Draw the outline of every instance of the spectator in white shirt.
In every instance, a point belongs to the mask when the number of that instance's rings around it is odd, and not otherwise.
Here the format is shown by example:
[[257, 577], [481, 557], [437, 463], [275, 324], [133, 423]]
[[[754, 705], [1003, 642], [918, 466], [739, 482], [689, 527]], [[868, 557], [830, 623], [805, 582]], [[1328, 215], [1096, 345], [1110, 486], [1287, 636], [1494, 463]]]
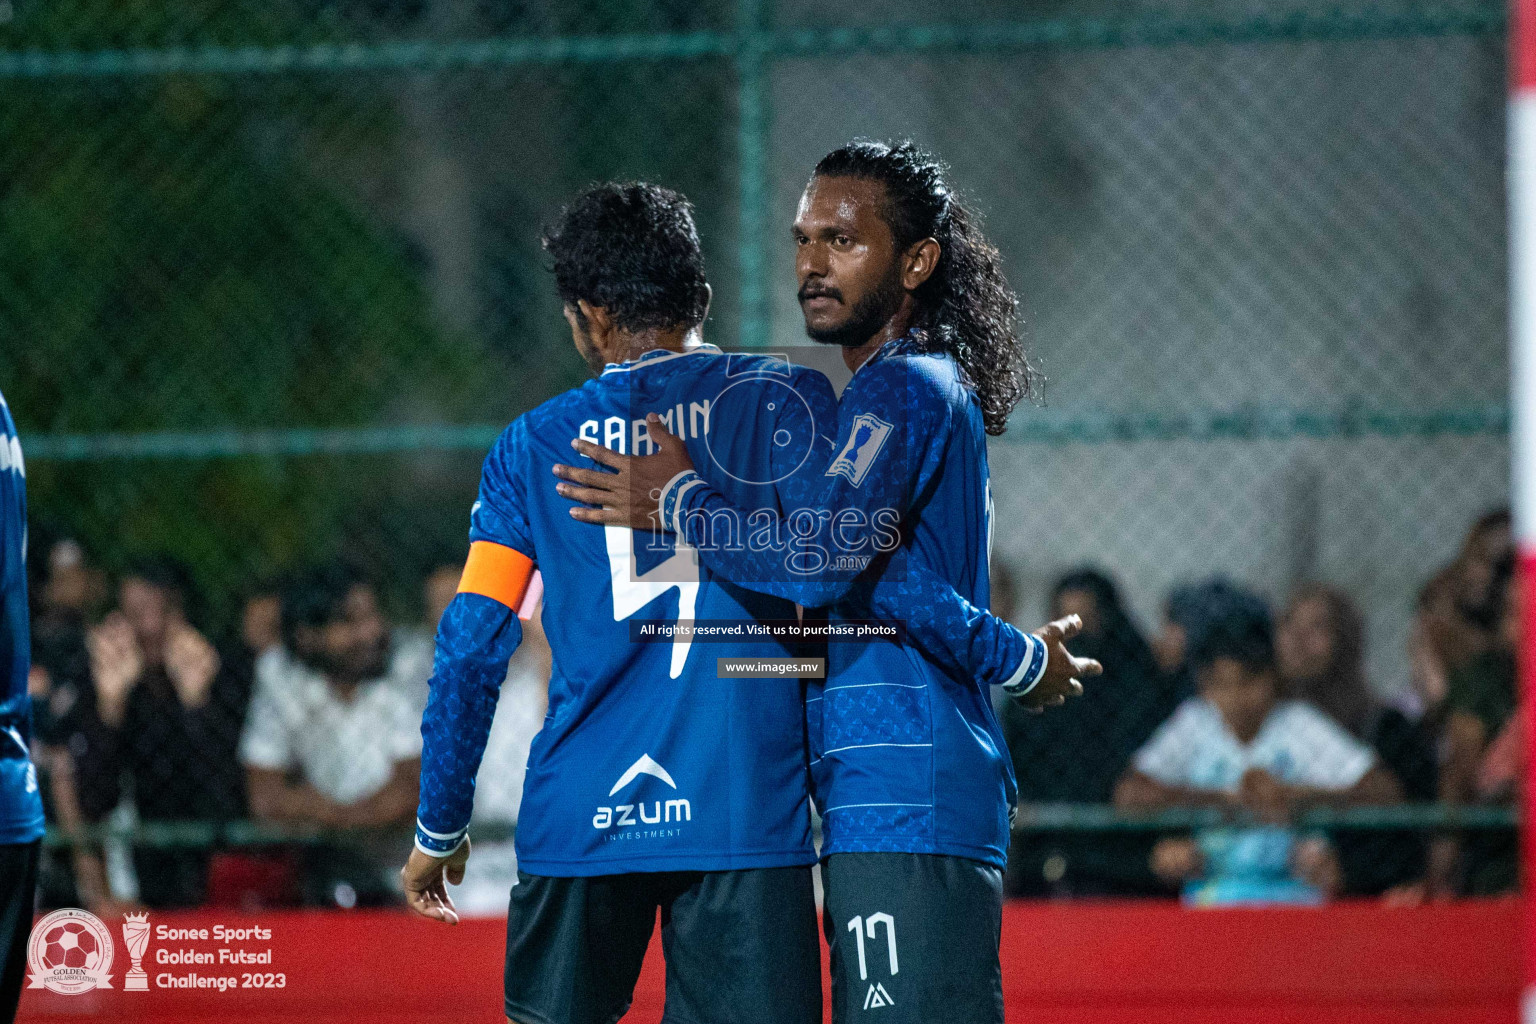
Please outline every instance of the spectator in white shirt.
[[1190, 638], [1189, 655], [1200, 694], [1184, 702], [1139, 751], [1115, 789], [1115, 805], [1130, 811], [1202, 806], [1244, 813], [1258, 822], [1253, 827], [1204, 829], [1192, 837], [1162, 839], [1154, 850], [1151, 867], [1166, 883], [1184, 886], [1185, 901], [1197, 904], [1290, 902], [1306, 903], [1322, 901], [1337, 884], [1337, 861], [1323, 839], [1300, 840], [1287, 825], [1297, 812], [1311, 806], [1386, 803], [1400, 799], [1399, 785], [1371, 750], [1311, 704], [1280, 700], [1271, 619], [1262, 600], [1235, 589], [1212, 610], [1199, 635]]
[[[284, 590], [282, 616], [285, 647], [261, 660], [240, 749], [253, 817], [267, 821], [342, 829], [385, 829], [414, 820], [422, 743], [412, 681], [399, 677], [418, 671], [416, 659], [395, 654], [374, 588], [360, 572], [340, 564], [305, 575]], [[344, 905], [379, 901], [394, 882], [393, 855], [366, 842], [334, 846], [306, 871], [307, 901], [317, 892]], [[317, 876], [334, 875], [342, 881], [326, 880], [311, 886]]]

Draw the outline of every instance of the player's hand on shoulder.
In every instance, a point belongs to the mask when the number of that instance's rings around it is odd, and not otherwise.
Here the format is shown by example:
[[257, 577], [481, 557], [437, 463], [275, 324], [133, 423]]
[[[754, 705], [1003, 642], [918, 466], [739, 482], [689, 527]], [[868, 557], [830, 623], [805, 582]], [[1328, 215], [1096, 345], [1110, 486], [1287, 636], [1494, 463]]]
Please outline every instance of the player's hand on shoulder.
[[1038, 712], [1064, 703], [1070, 697], [1082, 696], [1083, 690], [1082, 678], [1100, 675], [1104, 668], [1096, 659], [1075, 657], [1065, 644], [1082, 630], [1082, 619], [1074, 614], [1051, 622], [1034, 631], [1034, 635], [1046, 643], [1048, 657], [1045, 673], [1038, 683], [1025, 695], [1017, 699], [1025, 708]]
[[654, 454], [642, 456], [624, 455], [583, 439], [573, 440], [573, 446], [579, 454], [589, 458], [604, 468], [588, 469], [560, 464], [553, 466], [553, 472], [562, 481], [555, 486], [561, 495], [581, 504], [572, 507], [570, 515], [581, 522], [653, 530], [660, 528], [657, 512], [657, 503], [663, 487], [679, 474], [694, 469], [684, 441], [669, 432], [657, 415], [653, 413], [646, 418], [651, 441], [659, 447]]
[[470, 841], [466, 838], [463, 844], [448, 857], [433, 857], [413, 849], [401, 873], [402, 884], [410, 909], [418, 915], [452, 925], [459, 923], [459, 916], [452, 900], [447, 891], [445, 882], [457, 885], [463, 881], [465, 866], [470, 854]]

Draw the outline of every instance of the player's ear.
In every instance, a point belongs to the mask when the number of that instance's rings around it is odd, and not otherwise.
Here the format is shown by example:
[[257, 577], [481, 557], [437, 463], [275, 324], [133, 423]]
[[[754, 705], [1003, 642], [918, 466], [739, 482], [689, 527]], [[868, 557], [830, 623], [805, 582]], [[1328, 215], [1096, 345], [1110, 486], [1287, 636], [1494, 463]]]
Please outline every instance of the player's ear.
[[613, 328], [612, 320], [605, 308], [593, 306], [588, 300], [582, 299], [577, 301], [577, 309], [581, 317], [585, 322], [586, 332], [593, 342], [601, 346], [605, 343]]
[[704, 308], [703, 319], [707, 321], [710, 307], [712, 303], [712, 288], [707, 282], [702, 285], [704, 300]]
[[587, 323], [578, 308], [565, 303], [562, 307], [563, 315], [569, 326], [574, 340], [580, 350], [587, 333]]
[[913, 244], [905, 253], [902, 278], [903, 289], [913, 292], [929, 279], [936, 269], [942, 250], [936, 239], [929, 237]]

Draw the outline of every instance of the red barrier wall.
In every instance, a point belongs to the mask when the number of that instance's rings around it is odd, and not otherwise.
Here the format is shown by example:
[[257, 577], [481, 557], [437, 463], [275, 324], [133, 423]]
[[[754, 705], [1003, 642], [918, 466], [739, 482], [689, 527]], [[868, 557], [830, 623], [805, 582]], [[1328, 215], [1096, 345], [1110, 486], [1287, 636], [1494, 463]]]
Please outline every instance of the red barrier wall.
[[[1515, 1022], [1520, 978], [1518, 901], [1496, 901], [1407, 909], [1345, 904], [1324, 909], [1191, 911], [1165, 904], [1010, 904], [1006, 910], [1003, 958], [1009, 1020], [1042, 1024], [1173, 1024], [1354, 1021], [1477, 1024]], [[146, 993], [120, 991], [127, 960], [117, 921], [107, 922], [118, 939], [111, 989], [71, 997], [30, 989], [23, 994], [20, 1022], [58, 1024], [96, 1015], [161, 1024], [304, 1021], [445, 1024], [499, 1021], [504, 932], [501, 920], [469, 921], [452, 928], [393, 913], [271, 913], [249, 918], [219, 914], [151, 914], [151, 924], [185, 928], [264, 926], [272, 939], [231, 943], [228, 948], [272, 949], [271, 967], [163, 966], [153, 962], [158, 948], [217, 951], [217, 941], [151, 942], [144, 964], [152, 989]], [[284, 989], [212, 991], [154, 989], [157, 973], [237, 976], [248, 969], [286, 974]], [[653, 947], [628, 1022], [652, 1024], [661, 1017], [662, 979], [659, 950]]]

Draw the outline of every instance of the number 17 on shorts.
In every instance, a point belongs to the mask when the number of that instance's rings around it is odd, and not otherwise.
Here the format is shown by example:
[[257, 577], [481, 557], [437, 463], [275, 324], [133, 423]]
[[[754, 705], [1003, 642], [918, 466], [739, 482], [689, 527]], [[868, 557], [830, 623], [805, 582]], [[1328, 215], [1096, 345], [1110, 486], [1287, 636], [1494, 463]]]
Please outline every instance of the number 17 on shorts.
[[[895, 1005], [890, 993], [881, 980], [870, 981], [870, 958], [867, 952], [866, 937], [872, 945], [878, 937], [878, 929], [883, 926], [886, 941], [885, 948], [889, 976], [893, 979], [899, 972], [899, 957], [895, 922], [893, 916], [884, 912], [876, 912], [867, 917], [857, 915], [848, 922], [848, 929], [855, 937], [860, 978], [867, 986], [862, 1008], [868, 1010]], [[875, 946], [876, 954], [880, 952], [879, 947]]]

